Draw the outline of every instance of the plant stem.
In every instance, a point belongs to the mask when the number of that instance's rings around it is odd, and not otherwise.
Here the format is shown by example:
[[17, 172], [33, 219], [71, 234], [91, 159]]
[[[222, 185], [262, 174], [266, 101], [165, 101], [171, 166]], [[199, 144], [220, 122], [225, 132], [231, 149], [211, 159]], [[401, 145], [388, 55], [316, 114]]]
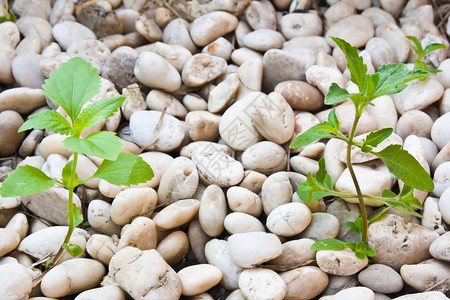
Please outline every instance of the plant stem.
[[367, 214], [362, 193], [356, 176], [352, 165], [351, 158], [351, 150], [353, 142], [353, 139], [355, 135], [357, 125], [362, 113], [355, 106], [355, 118], [351, 130], [348, 141], [346, 155], [346, 164], [351, 176], [354, 183], [357, 194], [358, 199], [361, 212], [362, 221], [363, 221], [362, 236], [362, 240], [367, 246], [368, 242], [367, 233], [368, 225]]
[[[69, 243], [72, 234], [75, 228], [74, 227], [73, 201], [73, 194], [76, 183], [76, 171], [78, 156], [78, 152], [74, 152], [73, 157], [73, 163], [70, 176], [69, 182], [67, 187], [69, 191], [68, 204], [68, 212], [67, 216], [68, 220], [68, 227], [69, 225], [68, 231], [64, 240], [63, 245]], [[61, 246], [56, 255], [50, 266], [51, 267], [55, 266], [65, 253], [65, 249]]]

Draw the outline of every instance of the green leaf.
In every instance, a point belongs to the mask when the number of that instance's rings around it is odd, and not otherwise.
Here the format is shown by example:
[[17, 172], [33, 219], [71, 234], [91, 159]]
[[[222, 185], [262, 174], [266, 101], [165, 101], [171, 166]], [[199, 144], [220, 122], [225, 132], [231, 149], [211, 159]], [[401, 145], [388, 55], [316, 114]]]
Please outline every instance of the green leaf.
[[45, 80], [45, 84], [41, 87], [44, 89], [43, 93], [63, 108], [72, 120], [75, 120], [85, 103], [90, 99], [97, 94], [100, 88], [100, 77], [97, 70], [89, 63], [83, 59], [78, 57], [74, 57], [61, 65], [58, 70], [52, 72], [49, 79]]
[[349, 93], [346, 89], [340, 87], [335, 83], [333, 82], [330, 87], [328, 91], [324, 100], [325, 105], [331, 105], [342, 101], [350, 97], [355, 94], [353, 94]]
[[330, 137], [330, 133], [328, 131], [324, 130], [319, 130], [313, 127], [312, 127], [300, 135], [293, 141], [289, 147], [289, 148], [294, 149], [306, 146], [317, 140]]
[[113, 115], [122, 104], [125, 101], [126, 97], [122, 96], [117, 96], [93, 102], [88, 106], [84, 108], [76, 119], [74, 123], [74, 127], [77, 132], [80, 133], [84, 130], [87, 129]]
[[366, 79], [367, 67], [363, 62], [363, 57], [359, 56], [357, 48], [351, 45], [344, 40], [336, 37], [330, 37], [339, 47], [343, 52], [347, 60], [347, 68], [349, 69], [351, 76], [351, 81], [355, 83], [359, 88], [360, 92], [364, 92], [365, 83]]
[[62, 181], [64, 186], [66, 187], [70, 186], [69, 185], [71, 174], [73, 163], [73, 161], [71, 160], [65, 165], [62, 171]]
[[[72, 204], [73, 215], [74, 221], [74, 227], [76, 227], [83, 222], [83, 216], [80, 211], [78, 207], [76, 205]], [[66, 218], [68, 222], [69, 224], [69, 218], [68, 214]]]
[[324, 197], [333, 195], [332, 193], [328, 192], [324, 192], [324, 189], [320, 186], [315, 178], [309, 173], [307, 177], [307, 181], [302, 182], [298, 187], [297, 192], [298, 195], [301, 200], [309, 204], [310, 204], [314, 201], [320, 199]]
[[373, 149], [371, 149], [368, 151], [363, 151], [366, 150], [365, 146], [370, 146], [375, 147], [379, 145], [380, 143], [386, 139], [392, 134], [393, 130], [392, 128], [385, 128], [372, 132], [370, 132], [366, 137], [361, 148], [362, 152], [369, 152]]
[[2, 184], [0, 189], [0, 193], [2, 197], [8, 197], [23, 196], [35, 194], [47, 189], [53, 186], [58, 180], [49, 177], [43, 172], [39, 169], [32, 166], [26, 165], [24, 166], [20, 166], [9, 174], [8, 176]]
[[355, 226], [362, 231], [363, 227], [363, 222], [362, 217], [361, 215], [357, 217], [354, 222]]
[[425, 47], [424, 52], [426, 54], [427, 54], [432, 51], [440, 49], [444, 49], [448, 47], [447, 46], [443, 44], [437, 43], [432, 43], [430, 44], [429, 44]]
[[337, 119], [336, 110], [334, 107], [330, 112], [328, 116], [328, 123], [331, 127], [337, 131], [339, 130], [340, 123], [338, 117]]
[[366, 247], [366, 254], [368, 257], [372, 257], [376, 256], [376, 254], [375, 250], [369, 247]]
[[73, 136], [67, 138], [63, 141], [63, 145], [72, 151], [83, 153], [87, 155], [110, 160], [115, 160], [118, 156], [120, 152], [122, 145], [119, 138], [115, 134], [114, 132], [104, 131], [99, 131], [101, 132], [96, 132], [89, 135], [85, 138], [78, 138]]
[[345, 248], [345, 243], [339, 240], [335, 239], [324, 239], [313, 244], [310, 248], [312, 250], [340, 250]]
[[319, 169], [316, 174], [316, 176], [315, 176], [318, 182], [323, 184], [323, 181], [324, 183], [326, 173], [325, 168], [325, 160], [322, 156], [318, 161]]
[[62, 248], [66, 249], [69, 254], [73, 257], [75, 257], [83, 253], [84, 251], [80, 246], [75, 244], [71, 244], [63, 243]]
[[27, 121], [19, 128], [18, 132], [25, 131], [31, 129], [44, 129], [48, 131], [53, 131], [60, 134], [65, 135], [72, 135], [74, 132], [71, 125], [68, 120], [61, 115], [61, 114], [54, 110], [46, 110], [34, 115], [30, 115]]
[[344, 225], [345, 226], [358, 233], [359, 235], [360, 231], [358, 227], [357, 228], [354, 222], [345, 222]]
[[152, 179], [154, 175], [153, 171], [150, 167], [141, 157], [128, 153], [120, 153], [115, 161], [108, 160], [104, 160], [95, 173], [91, 178], [100, 178], [116, 185], [123, 185], [128, 186], [146, 182], [147, 181]]
[[332, 179], [330, 175], [326, 173], [324, 183], [324, 187], [329, 190], [334, 190], [333, 188]]
[[393, 191], [386, 189], [385, 188], [382, 192], [382, 195], [380, 195], [384, 198], [395, 198], [397, 196]]
[[366, 258], [366, 246], [364, 242], [362, 241], [360, 241], [356, 246], [354, 253], [357, 258], [362, 259]]
[[378, 152], [374, 152], [374, 154], [383, 160], [387, 166], [390, 172], [394, 174], [399, 179], [403, 181], [407, 185], [423, 191], [432, 191], [434, 188], [434, 183], [430, 176], [414, 157], [405, 150], [401, 149], [401, 146], [397, 144], [393, 144]]
[[407, 36], [405, 37], [413, 42], [414, 43], [409, 45], [413, 48], [413, 49], [417, 55], [418, 56], [418, 60], [420, 60], [425, 54], [422, 47], [421, 43], [418, 39], [417, 37], [413, 36]]
[[356, 251], [356, 248], [357, 244], [353, 242], [347, 242], [346, 244], [345, 242], [345, 247], [349, 248], [350, 249], [354, 252]]
[[387, 207], [385, 208], [379, 212], [369, 220], [368, 219], [368, 224], [370, 224], [379, 219], [389, 208], [390, 207]]
[[424, 62], [419, 60], [416, 60], [414, 63], [414, 70], [430, 71], [430, 69], [427, 63]]

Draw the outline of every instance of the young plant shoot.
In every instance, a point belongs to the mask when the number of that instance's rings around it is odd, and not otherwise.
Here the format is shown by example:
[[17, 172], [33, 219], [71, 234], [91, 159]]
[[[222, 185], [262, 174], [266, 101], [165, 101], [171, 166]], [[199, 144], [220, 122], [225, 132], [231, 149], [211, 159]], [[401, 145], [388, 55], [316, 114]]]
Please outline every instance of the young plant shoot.
[[[315, 177], [308, 173], [307, 180], [299, 185], [297, 192], [300, 198], [308, 204], [315, 200], [328, 196], [333, 196], [341, 198], [357, 198], [362, 215], [353, 222], [347, 222], [345, 225], [359, 233], [360, 243], [346, 243], [336, 239], [328, 239], [317, 242], [310, 248], [316, 250], [340, 250], [346, 247], [352, 250], [358, 258], [363, 259], [367, 256], [375, 256], [375, 251], [368, 246], [367, 228], [370, 223], [378, 219], [389, 207], [393, 207], [401, 211], [419, 217], [423, 217], [413, 209], [422, 209], [421, 203], [413, 194], [414, 189], [425, 191], [431, 191], [435, 188], [431, 177], [413, 156], [396, 144], [390, 145], [380, 151], [373, 150], [393, 133], [393, 128], [385, 128], [369, 133], [361, 143], [354, 140], [357, 125], [364, 111], [368, 105], [374, 105], [371, 101], [381, 96], [399, 93], [407, 87], [406, 83], [415, 79], [422, 80], [437, 73], [420, 60], [426, 53], [443, 47], [436, 44], [429, 45], [423, 51], [419, 42], [415, 42], [419, 57], [415, 64], [414, 70], [409, 71], [405, 63], [382, 65], [375, 74], [367, 74], [367, 67], [363, 62], [363, 58], [359, 56], [357, 48], [352, 46], [343, 39], [331, 37], [343, 52], [347, 60], [347, 66], [351, 75], [351, 81], [358, 86], [359, 93], [349, 93], [346, 89], [339, 87], [336, 83], [332, 83], [324, 100], [325, 104], [332, 105], [348, 99], [354, 103], [355, 115], [349, 136], [344, 135], [339, 129], [340, 123], [333, 108], [328, 116], [328, 120], [314, 126], [296, 138], [289, 148], [300, 148], [322, 138], [333, 138], [341, 140], [347, 144], [346, 151], [346, 164], [355, 187], [356, 195], [343, 193], [334, 190], [332, 180], [325, 170], [325, 161], [323, 157], [319, 160], [319, 169]], [[351, 160], [351, 153], [352, 147], [357, 147], [364, 153], [370, 153], [381, 159], [395, 176], [404, 183], [402, 190], [397, 194], [389, 190], [383, 190], [381, 197], [376, 197], [362, 194], [361, 189], [354, 171]], [[383, 203], [389, 206], [369, 220], [363, 198]]]
[[[68, 243], [75, 228], [83, 222], [83, 216], [73, 202], [74, 189], [79, 185], [93, 178], [103, 179], [113, 184], [128, 186], [149, 181], [153, 176], [153, 172], [149, 165], [140, 157], [129, 153], [121, 152], [122, 144], [114, 132], [104, 131], [94, 132], [82, 138], [82, 133], [94, 125], [113, 115], [125, 100], [124, 96], [113, 97], [95, 101], [85, 107], [88, 101], [97, 94], [101, 86], [101, 79], [96, 69], [87, 62], [81, 58], [75, 57], [60, 66], [58, 70], [51, 73], [50, 78], [46, 80], [43, 86], [43, 93], [56, 103], [64, 110], [68, 117], [67, 119], [55, 110], [47, 110], [30, 116], [26, 122], [19, 128], [19, 132], [31, 129], [43, 129], [67, 136], [63, 141], [63, 145], [73, 152], [73, 159], [66, 164], [62, 171], [62, 180], [51, 178], [38, 168], [29, 165], [21, 166], [9, 174], [0, 189], [1, 196], [6, 197], [23, 196], [35, 194], [52, 187], [56, 184], [64, 186], [68, 191], [68, 208], [67, 221], [69, 228], [63, 244], [50, 265], [55, 265], [64, 253], [63, 248], [71, 255], [75, 257], [81, 254], [83, 250], [80, 246]], [[103, 159], [95, 174], [83, 180], [79, 179], [76, 172], [78, 157], [80, 153], [90, 156], [94, 156]]]

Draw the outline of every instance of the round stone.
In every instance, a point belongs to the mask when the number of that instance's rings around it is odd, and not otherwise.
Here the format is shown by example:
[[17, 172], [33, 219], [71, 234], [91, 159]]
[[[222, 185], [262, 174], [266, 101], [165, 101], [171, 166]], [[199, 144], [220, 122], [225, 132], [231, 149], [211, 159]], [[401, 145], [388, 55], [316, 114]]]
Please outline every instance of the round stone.
[[367, 41], [373, 37], [375, 32], [374, 27], [372, 21], [368, 18], [361, 15], [351, 15], [340, 20], [331, 26], [330, 27], [325, 35], [330, 46], [336, 47], [336, 44], [331, 40], [330, 36], [334, 37], [338, 37], [345, 40], [352, 45], [358, 47], [362, 47], [366, 45]]

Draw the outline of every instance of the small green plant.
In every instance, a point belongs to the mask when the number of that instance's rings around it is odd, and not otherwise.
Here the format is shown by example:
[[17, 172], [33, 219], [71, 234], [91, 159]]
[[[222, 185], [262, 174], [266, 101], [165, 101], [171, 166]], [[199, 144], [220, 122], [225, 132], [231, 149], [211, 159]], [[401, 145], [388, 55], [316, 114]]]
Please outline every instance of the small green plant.
[[[38, 193], [58, 184], [68, 189], [68, 210], [67, 219], [69, 227], [66, 237], [60, 249], [50, 264], [46, 264], [51, 266], [57, 263], [64, 253], [64, 248], [71, 255], [75, 257], [84, 252], [80, 246], [68, 243], [74, 229], [83, 222], [83, 216], [73, 202], [74, 189], [79, 185], [93, 178], [103, 179], [113, 184], [128, 186], [148, 181], [153, 177], [153, 172], [149, 165], [138, 156], [128, 153], [121, 152], [122, 144], [114, 132], [103, 131], [92, 133], [84, 138], [80, 137], [83, 131], [113, 115], [125, 100], [124, 96], [108, 98], [94, 102], [83, 108], [87, 101], [97, 94], [100, 88], [100, 77], [95, 69], [87, 62], [81, 58], [75, 57], [60, 66], [58, 70], [51, 73], [50, 78], [46, 80], [43, 86], [43, 93], [60, 106], [68, 115], [70, 121], [54, 110], [49, 110], [33, 115], [19, 128], [19, 132], [31, 129], [43, 129], [67, 136], [62, 144], [73, 152], [73, 159], [66, 164], [62, 172], [62, 180], [48, 177], [44, 172], [39, 169], [29, 165], [21, 166], [9, 174], [0, 189], [0, 193], [3, 197], [24, 196]], [[76, 170], [79, 153], [104, 159], [94, 174], [85, 180], [80, 180], [77, 175]]]
[[413, 42], [413, 44], [410, 43], [410, 45], [415, 52], [417, 56], [417, 57], [414, 63], [414, 69], [417, 70], [421, 70], [429, 72], [436, 74], [437, 73], [441, 71], [439, 70], [430, 68], [427, 63], [423, 62], [422, 59], [423, 58], [429, 53], [435, 50], [446, 48], [446, 46], [442, 44], [438, 43], [434, 43], [428, 44], [423, 50], [423, 48], [420, 41], [414, 36], [406, 36], [409, 40]]
[[10, 13], [9, 10], [8, 0], [5, 0], [5, 14], [4, 16], [0, 16], [0, 23], [2, 23], [8, 21], [15, 22], [16, 18], [15, 14], [14, 13]]
[[[406, 83], [415, 79], [424, 79], [437, 73], [430, 70], [427, 65], [419, 60], [427, 53], [442, 47], [435, 44], [429, 45], [423, 51], [419, 42], [415, 50], [420, 52], [413, 71], [409, 71], [405, 64], [394, 64], [382, 65], [375, 74], [367, 74], [367, 68], [358, 52], [357, 48], [352, 46], [343, 39], [331, 37], [344, 53], [347, 60], [347, 66], [351, 75], [351, 79], [359, 88], [359, 93], [349, 93], [346, 89], [339, 87], [336, 83], [332, 83], [324, 100], [325, 104], [330, 105], [340, 102], [349, 98], [354, 104], [355, 114], [351, 130], [348, 137], [339, 130], [340, 123], [333, 108], [328, 116], [328, 120], [314, 126], [296, 138], [289, 148], [300, 148], [322, 138], [332, 138], [342, 140], [347, 144], [346, 153], [346, 165], [349, 171], [355, 187], [356, 195], [342, 193], [334, 190], [332, 180], [325, 170], [325, 161], [323, 157], [319, 160], [319, 169], [315, 176], [307, 174], [307, 180], [299, 185], [297, 193], [302, 200], [309, 204], [314, 201], [327, 196], [333, 196], [341, 198], [358, 198], [361, 214], [354, 222], [348, 222], [344, 224], [359, 234], [360, 238], [360, 243], [345, 242], [335, 239], [326, 239], [315, 243], [310, 249], [317, 250], [337, 250], [350, 248], [359, 259], [376, 255], [375, 251], [368, 246], [367, 228], [369, 224], [379, 218], [389, 207], [393, 207], [403, 212], [422, 217], [414, 208], [422, 209], [420, 201], [413, 194], [414, 189], [425, 191], [432, 191], [434, 187], [433, 181], [429, 175], [413, 156], [396, 144], [390, 145], [380, 151], [373, 151], [377, 146], [392, 134], [393, 128], [385, 128], [369, 133], [361, 143], [354, 140], [357, 125], [364, 111], [368, 105], [374, 105], [371, 101], [380, 96], [398, 93], [407, 87]], [[358, 147], [364, 153], [370, 153], [381, 159], [395, 176], [404, 183], [402, 190], [397, 194], [389, 190], [383, 190], [381, 197], [363, 195], [351, 162], [351, 147]], [[368, 221], [364, 198], [380, 202], [388, 206]]]

